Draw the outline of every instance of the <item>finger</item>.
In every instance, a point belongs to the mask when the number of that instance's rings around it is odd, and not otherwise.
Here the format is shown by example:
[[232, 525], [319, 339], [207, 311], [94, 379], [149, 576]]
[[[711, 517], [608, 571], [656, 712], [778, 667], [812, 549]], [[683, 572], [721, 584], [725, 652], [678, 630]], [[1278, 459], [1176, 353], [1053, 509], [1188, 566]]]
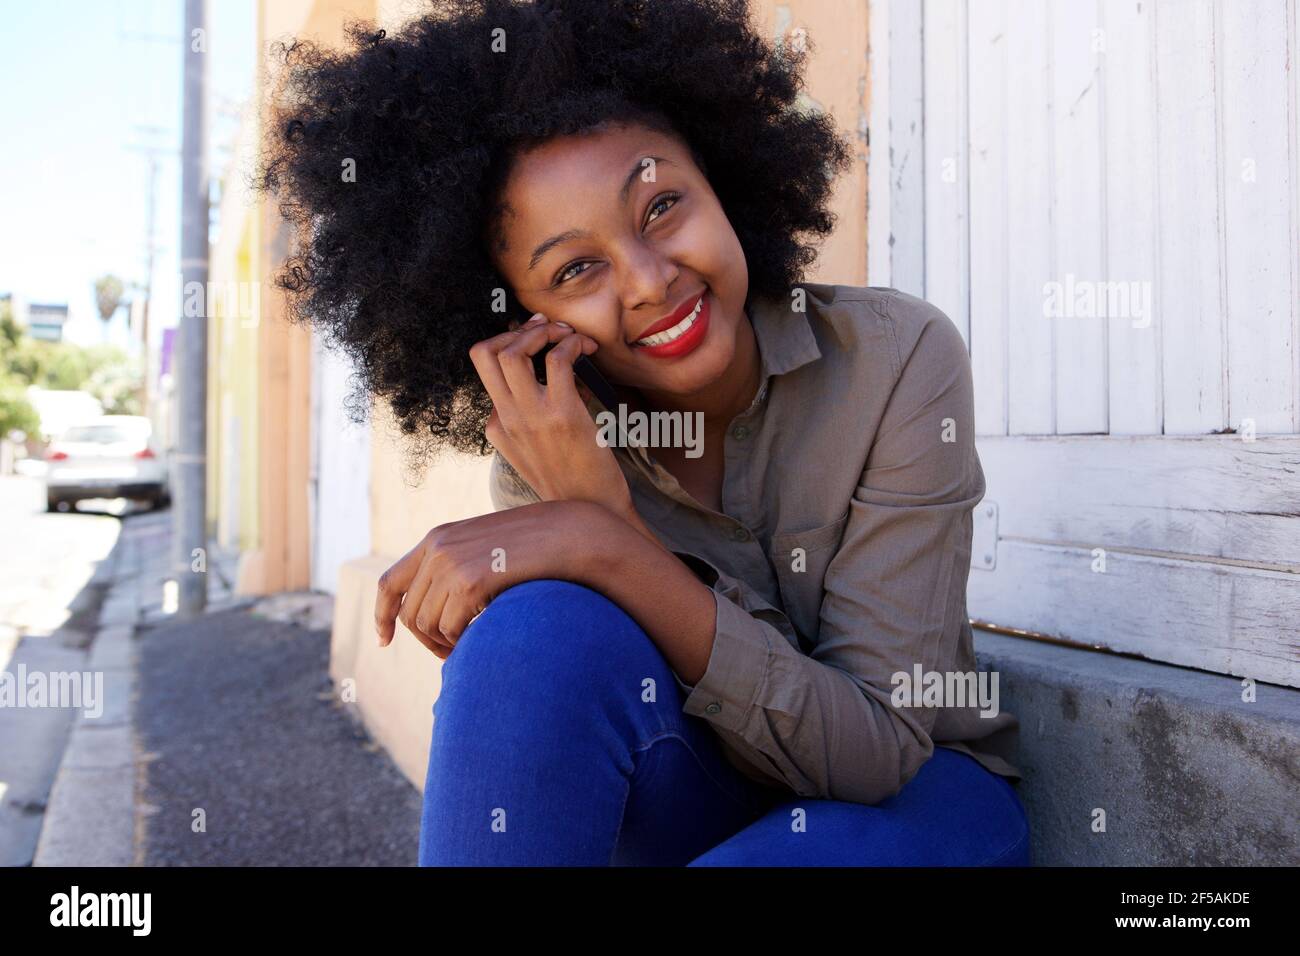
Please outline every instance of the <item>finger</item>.
[[471, 605], [470, 602], [448, 600], [444, 608], [440, 624], [440, 628], [451, 644], [455, 645], [475, 618], [485, 609], [486, 601], [481, 602], [477, 605]]
[[435, 654], [438, 654], [440, 650], [447, 649], [445, 645], [431, 638], [416, 631], [413, 631], [407, 628], [408, 632], [425, 647]]
[[431, 584], [434, 573], [427, 549], [424, 558], [404, 598], [398, 617], [408, 630], [417, 636], [429, 637], [428, 629], [420, 626], [417, 618], [418, 612]]
[[528, 329], [544, 322], [544, 317], [539, 313], [522, 326], [512, 328], [506, 332], [481, 341], [469, 350], [470, 357], [489, 395], [497, 406], [503, 404], [509, 400], [511, 393], [496, 356], [499, 351], [509, 345], [521, 334]]
[[387, 570], [379, 579], [375, 607], [375, 623], [380, 644], [384, 646], [391, 642], [395, 627], [395, 622], [404, 596], [421, 563], [423, 547], [418, 545]]
[[426, 594], [417, 615], [418, 619], [423, 622], [425, 632], [436, 642], [450, 646], [454, 646], [454, 642], [440, 630], [443, 610], [448, 598], [446, 590], [435, 583]]
[[549, 343], [557, 343], [573, 335], [573, 329], [553, 323], [547, 323], [520, 333], [514, 342], [507, 345], [498, 353], [498, 361], [515, 403], [522, 410], [526, 412], [536, 408], [544, 398], [544, 387], [537, 379], [531, 358]]
[[533, 314], [524, 321], [511, 320], [508, 327], [510, 332], [517, 332], [545, 321], [547, 317], [542, 313], [538, 312]]
[[562, 405], [570, 402], [579, 397], [576, 385], [577, 379], [572, 367], [579, 356], [585, 353], [586, 346], [583, 339], [587, 337], [577, 334], [572, 334], [563, 340], [547, 354], [545, 361], [547, 368], [547, 398]]

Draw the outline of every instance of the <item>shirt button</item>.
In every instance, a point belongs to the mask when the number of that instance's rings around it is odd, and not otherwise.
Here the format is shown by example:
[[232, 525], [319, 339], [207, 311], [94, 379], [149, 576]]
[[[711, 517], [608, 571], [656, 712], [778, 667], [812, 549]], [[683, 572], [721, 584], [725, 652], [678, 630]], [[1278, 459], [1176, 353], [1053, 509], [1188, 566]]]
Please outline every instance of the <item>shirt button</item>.
[[744, 440], [750, 432], [746, 425], [737, 425], [732, 431], [732, 436], [738, 440]]
[[721, 711], [721, 703], [714, 702], [707, 705], [705, 709], [708, 714], [715, 715]]
[[747, 541], [750, 537], [748, 530], [742, 527], [737, 527], [733, 532], [733, 538], [737, 541]]

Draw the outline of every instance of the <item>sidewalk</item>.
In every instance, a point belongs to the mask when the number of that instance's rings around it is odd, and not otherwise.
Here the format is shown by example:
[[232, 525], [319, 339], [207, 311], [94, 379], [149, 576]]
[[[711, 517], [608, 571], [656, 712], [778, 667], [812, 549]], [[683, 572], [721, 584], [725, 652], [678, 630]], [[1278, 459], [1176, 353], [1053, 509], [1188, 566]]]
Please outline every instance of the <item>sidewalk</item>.
[[105, 704], [102, 716], [90, 720], [79, 713], [55, 781], [36, 852], [35, 865], [415, 865], [418, 845], [421, 797], [345, 709], [328, 676], [329, 632], [263, 616], [257, 609], [285, 604], [234, 599], [229, 592], [230, 557], [208, 552], [210, 612], [192, 621], [175, 620], [162, 607], [169, 550], [170, 516], [164, 512], [126, 519], [88, 668], [103, 673]]

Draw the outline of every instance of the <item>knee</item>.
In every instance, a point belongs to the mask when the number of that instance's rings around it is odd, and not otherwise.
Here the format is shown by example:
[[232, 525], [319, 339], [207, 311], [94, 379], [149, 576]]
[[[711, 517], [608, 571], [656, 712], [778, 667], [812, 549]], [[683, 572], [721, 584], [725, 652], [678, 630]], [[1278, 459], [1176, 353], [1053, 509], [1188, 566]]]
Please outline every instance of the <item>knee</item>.
[[556, 681], [570, 682], [573, 689], [586, 688], [652, 659], [657, 652], [647, 635], [623, 609], [601, 593], [578, 583], [554, 579], [539, 579], [520, 583], [501, 592], [467, 628], [444, 664], [444, 672], [491, 674], [494, 681], [504, 680], [529, 685], [544, 678], [552, 690]]

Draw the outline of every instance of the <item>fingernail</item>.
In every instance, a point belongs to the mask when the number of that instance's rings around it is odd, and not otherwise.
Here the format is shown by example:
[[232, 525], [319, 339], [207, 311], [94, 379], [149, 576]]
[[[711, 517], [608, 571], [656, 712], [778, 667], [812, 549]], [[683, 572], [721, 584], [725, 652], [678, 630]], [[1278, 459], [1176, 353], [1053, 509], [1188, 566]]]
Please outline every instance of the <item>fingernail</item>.
[[540, 314], [536, 314], [528, 320], [525, 324], [530, 326], [535, 325], [543, 321], [544, 317]]
[[558, 320], [556, 320], [554, 324], [561, 326], [565, 328], [572, 329], [572, 326], [565, 322]]

